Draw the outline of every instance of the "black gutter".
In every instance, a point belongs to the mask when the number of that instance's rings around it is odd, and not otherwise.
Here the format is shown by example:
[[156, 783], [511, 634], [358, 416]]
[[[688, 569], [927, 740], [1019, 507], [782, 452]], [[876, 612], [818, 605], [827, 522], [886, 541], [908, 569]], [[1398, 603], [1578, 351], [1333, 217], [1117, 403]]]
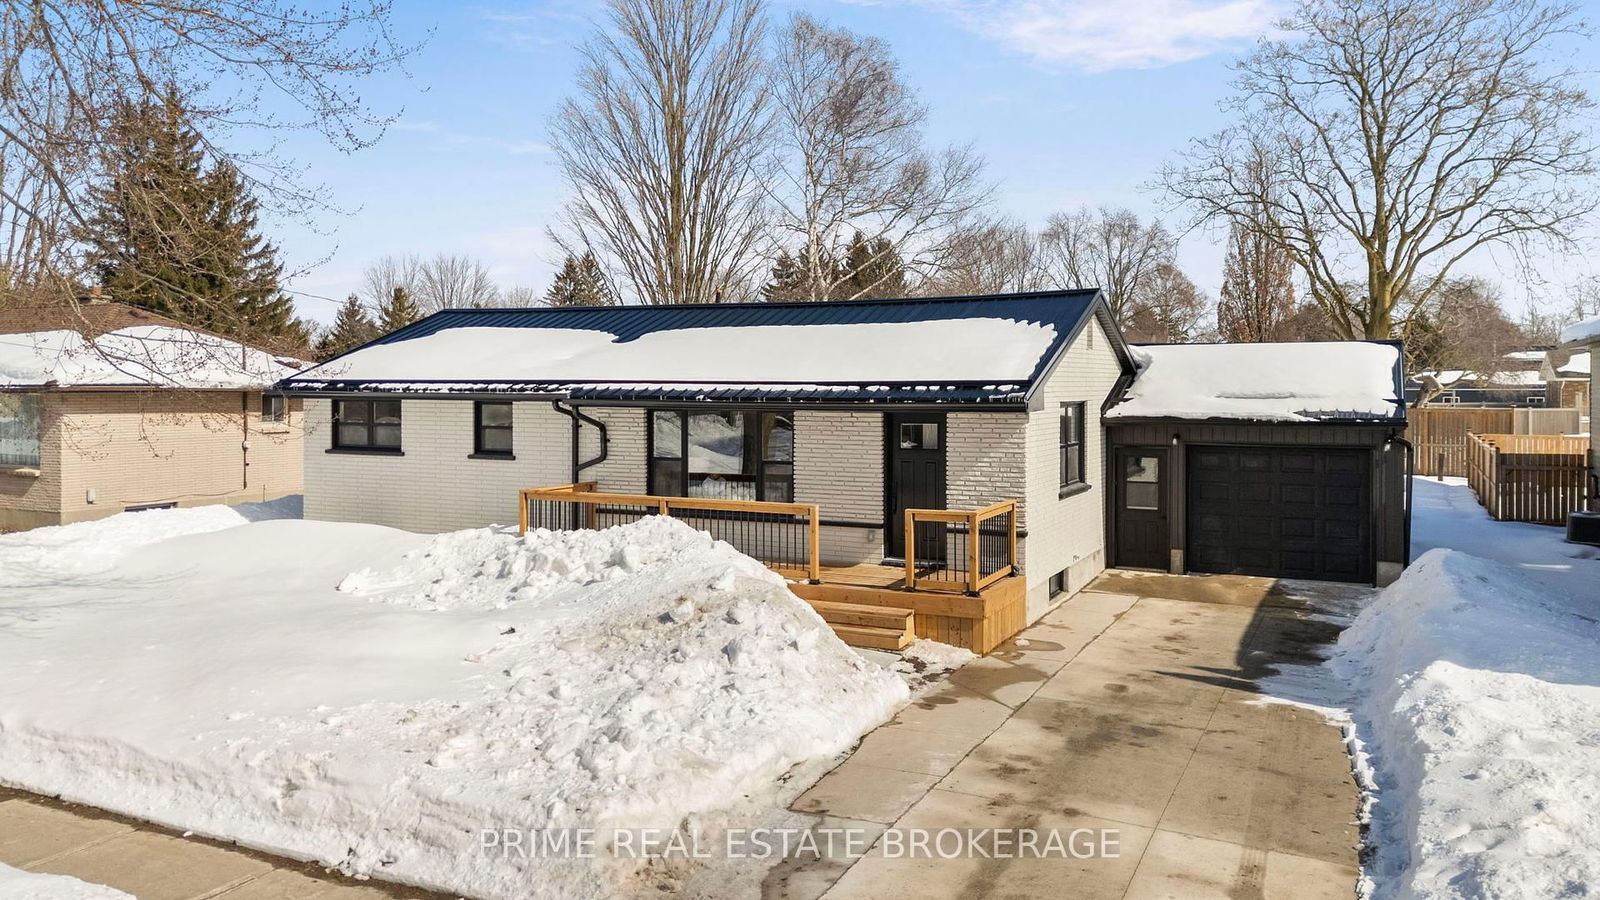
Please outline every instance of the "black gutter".
[[[571, 457], [571, 479], [573, 483], [579, 482], [583, 471], [605, 461], [608, 457], [609, 441], [607, 428], [604, 422], [583, 413], [576, 407], [567, 407], [557, 400], [552, 400], [551, 405], [554, 410], [572, 420]], [[580, 462], [581, 422], [588, 422], [597, 428], [600, 440], [600, 450], [594, 458]]]
[[1412, 519], [1414, 512], [1413, 504], [1416, 450], [1412, 443], [1398, 433], [1390, 437], [1390, 443], [1397, 443], [1405, 447], [1406, 459], [1406, 515], [1403, 528], [1404, 560], [1401, 568], [1409, 566], [1411, 559]]

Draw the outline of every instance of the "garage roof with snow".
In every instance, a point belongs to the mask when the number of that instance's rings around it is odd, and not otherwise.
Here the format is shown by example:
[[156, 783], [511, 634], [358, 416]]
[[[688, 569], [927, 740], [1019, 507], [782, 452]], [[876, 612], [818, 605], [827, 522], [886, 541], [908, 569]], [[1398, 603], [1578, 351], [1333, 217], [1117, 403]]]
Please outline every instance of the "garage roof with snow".
[[1109, 409], [1105, 418], [1120, 420], [1167, 419], [1298, 423], [1313, 422], [1403, 422], [1405, 417], [1400, 344], [1394, 342], [1338, 342], [1142, 345], [1131, 348], [1139, 370], [1120, 402]]
[[826, 402], [911, 402], [1020, 404], [1077, 332], [1093, 317], [1100, 316], [1131, 373], [1132, 362], [1095, 289], [988, 296], [830, 302], [445, 310], [279, 383], [284, 390], [309, 393], [521, 393], [595, 401]]

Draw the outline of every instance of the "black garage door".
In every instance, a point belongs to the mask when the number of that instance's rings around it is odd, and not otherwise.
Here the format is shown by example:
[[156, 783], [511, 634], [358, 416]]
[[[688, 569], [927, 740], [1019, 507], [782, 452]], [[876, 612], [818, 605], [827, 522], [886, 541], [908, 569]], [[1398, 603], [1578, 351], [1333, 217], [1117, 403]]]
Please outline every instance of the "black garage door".
[[1373, 578], [1369, 482], [1370, 458], [1367, 451], [1279, 447], [1197, 447], [1190, 447], [1187, 458], [1186, 564], [1191, 571], [1369, 583]]

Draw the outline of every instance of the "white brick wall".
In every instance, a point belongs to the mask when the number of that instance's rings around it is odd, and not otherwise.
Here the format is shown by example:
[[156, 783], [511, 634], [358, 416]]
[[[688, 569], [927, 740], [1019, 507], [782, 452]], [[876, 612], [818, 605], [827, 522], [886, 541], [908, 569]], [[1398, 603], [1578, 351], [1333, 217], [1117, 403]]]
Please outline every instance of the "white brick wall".
[[[823, 520], [874, 523], [884, 522], [884, 425], [881, 413], [800, 410], [795, 416], [795, 501], [820, 504]], [[882, 528], [829, 527], [822, 530], [822, 557], [825, 564], [844, 565], [862, 562], [878, 563], [884, 555]]]
[[[1049, 598], [1049, 578], [1065, 568], [1069, 570], [1067, 592], [1077, 591], [1105, 566], [1105, 492], [1106, 484], [1105, 437], [1100, 418], [1100, 407], [1113, 388], [1121, 370], [1109, 339], [1098, 321], [1092, 321], [1067, 350], [1066, 355], [1042, 389], [1043, 407], [1029, 414], [1026, 429], [1027, 460], [1026, 497], [1028, 609], [1030, 622], [1062, 598]], [[1085, 469], [1090, 489], [1065, 498], [1060, 497], [1060, 421], [1062, 404], [1079, 401], [1085, 402]]]
[[513, 460], [468, 459], [473, 451], [473, 401], [460, 399], [409, 399], [402, 401], [402, 456], [331, 453], [331, 400], [312, 398], [306, 400], [305, 478], [307, 519], [366, 522], [423, 532], [434, 532], [518, 522], [517, 493], [520, 489], [570, 481], [570, 423], [546, 402], [520, 401], [513, 405]]

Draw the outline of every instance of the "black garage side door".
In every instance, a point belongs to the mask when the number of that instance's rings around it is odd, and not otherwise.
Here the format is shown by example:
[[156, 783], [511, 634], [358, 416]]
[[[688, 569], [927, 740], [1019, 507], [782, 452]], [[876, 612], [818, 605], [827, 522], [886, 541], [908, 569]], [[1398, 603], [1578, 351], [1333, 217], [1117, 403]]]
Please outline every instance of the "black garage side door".
[[1369, 583], [1373, 578], [1368, 451], [1283, 447], [1221, 447], [1191, 446], [1187, 455], [1186, 564], [1191, 571]]

